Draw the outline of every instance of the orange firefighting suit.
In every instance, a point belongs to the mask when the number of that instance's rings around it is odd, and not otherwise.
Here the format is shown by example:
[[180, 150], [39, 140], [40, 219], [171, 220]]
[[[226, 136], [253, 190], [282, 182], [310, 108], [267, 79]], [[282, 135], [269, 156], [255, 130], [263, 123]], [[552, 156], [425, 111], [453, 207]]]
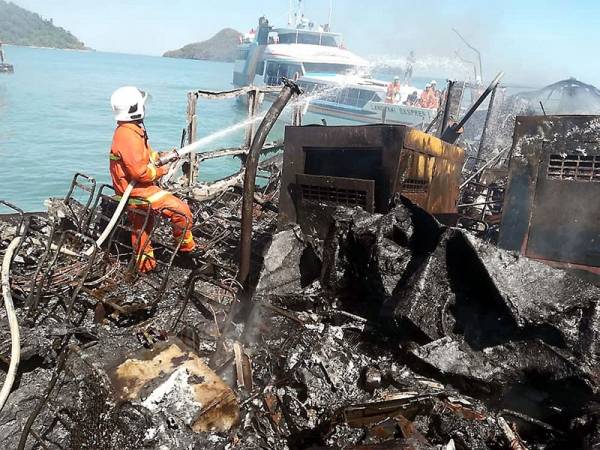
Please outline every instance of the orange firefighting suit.
[[167, 167], [156, 167], [155, 163], [160, 155], [150, 147], [146, 130], [138, 123], [119, 122], [114, 134], [110, 155], [110, 170], [113, 186], [119, 196], [123, 194], [131, 180], [137, 182], [129, 198], [129, 209], [128, 216], [133, 228], [131, 237], [133, 246], [138, 256], [138, 267], [140, 271], [147, 272], [155, 268], [156, 262], [149, 237], [154, 221], [151, 214], [144, 228], [145, 214], [134, 213], [136, 208], [144, 209], [150, 206], [153, 212], [160, 213], [169, 219], [173, 225], [173, 235], [176, 241], [180, 240], [185, 229], [180, 252], [189, 252], [195, 249], [195, 243], [191, 232], [192, 214], [187, 204], [170, 193], [158, 187], [155, 182], [169, 171]]

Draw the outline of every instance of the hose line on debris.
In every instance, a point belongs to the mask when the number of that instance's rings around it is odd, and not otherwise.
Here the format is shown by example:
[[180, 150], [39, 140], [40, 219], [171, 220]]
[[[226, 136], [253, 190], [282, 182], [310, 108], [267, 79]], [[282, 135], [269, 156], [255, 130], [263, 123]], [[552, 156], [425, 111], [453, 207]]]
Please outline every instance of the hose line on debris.
[[[122, 212], [126, 206], [132, 191], [136, 184], [136, 181], [131, 181], [123, 193], [120, 201], [110, 221], [96, 242], [96, 246], [97, 248], [101, 247], [114, 228], [120, 217]], [[197, 150], [201, 146], [202, 142], [198, 141], [174, 151], [160, 159], [157, 163], [159, 167], [181, 158], [181, 157]], [[84, 251], [86, 256], [91, 256], [94, 250], [93, 246]]]
[[1, 271], [1, 280], [2, 292], [9, 323], [11, 338], [11, 353], [9, 369], [0, 393], [0, 409], [1, 411], [8, 397], [13, 385], [20, 360], [20, 337], [17, 317], [15, 312], [11, 293], [9, 275], [14, 252], [21, 243], [22, 237], [19, 236], [13, 239], [8, 247], [2, 262]]
[[[206, 143], [208, 138], [212, 138], [220, 133], [218, 132], [214, 134], [183, 147], [172, 151], [163, 156], [157, 161], [156, 165], [160, 167], [166, 164], [179, 160], [184, 156], [197, 151]], [[136, 183], [133, 180], [127, 187], [109, 223], [101, 235], [96, 242], [96, 247], [100, 247], [108, 237], [118, 221], [123, 210], [127, 204], [130, 195]], [[84, 251], [86, 256], [91, 256], [94, 250], [93, 246]], [[168, 175], [169, 179], [172, 175], [171, 170]], [[260, 117], [252, 119], [257, 121]], [[296, 91], [298, 88], [294, 84]]]
[[[123, 210], [127, 204], [132, 191], [135, 185], [135, 181], [131, 181], [124, 192], [118, 205], [110, 221], [102, 233], [99, 237], [96, 242], [96, 247], [99, 248], [109, 236], [119, 219]], [[87, 256], [91, 256], [95, 250], [93, 246], [86, 250], [85, 255]]]
[[[218, 132], [178, 149], [176, 149], [162, 156], [155, 164], [159, 167], [180, 159], [184, 156], [197, 151], [210, 139], [221, 134]], [[95, 244], [99, 248], [108, 237], [118, 221], [120, 216], [128, 201], [130, 195], [136, 183], [133, 180], [127, 187], [109, 223]], [[85, 256], [91, 256], [95, 247], [91, 247], [85, 251]], [[293, 88], [296, 90], [293, 92], [299, 91], [297, 86], [294, 83]], [[167, 178], [170, 178], [174, 171], [170, 171]], [[253, 121], [262, 118], [259, 116], [252, 119]], [[287, 86], [288, 90], [292, 88]], [[286, 87], [282, 91], [286, 91]], [[230, 127], [227, 131], [231, 129]]]

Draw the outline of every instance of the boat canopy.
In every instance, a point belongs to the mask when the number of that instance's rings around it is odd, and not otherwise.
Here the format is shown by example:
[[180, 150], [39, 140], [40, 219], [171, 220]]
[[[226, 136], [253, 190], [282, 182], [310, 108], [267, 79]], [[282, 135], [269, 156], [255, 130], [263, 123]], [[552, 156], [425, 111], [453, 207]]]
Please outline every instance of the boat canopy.
[[[344, 65], [354, 67], [368, 67], [367, 61], [351, 52], [347, 50], [336, 47], [330, 47], [305, 44], [280, 44], [271, 44], [266, 47], [264, 54], [264, 60], [283, 60], [304, 63]], [[320, 68], [315, 71], [323, 71]]]

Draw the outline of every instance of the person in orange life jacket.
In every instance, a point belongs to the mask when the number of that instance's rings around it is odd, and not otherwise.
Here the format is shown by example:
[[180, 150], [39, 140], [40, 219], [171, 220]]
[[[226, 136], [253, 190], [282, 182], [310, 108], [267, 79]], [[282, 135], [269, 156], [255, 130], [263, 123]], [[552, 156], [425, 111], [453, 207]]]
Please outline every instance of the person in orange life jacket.
[[134, 87], [126, 86], [116, 90], [111, 97], [111, 104], [117, 125], [113, 138], [110, 154], [110, 172], [113, 186], [117, 194], [121, 196], [131, 181], [136, 183], [130, 197], [128, 215], [133, 227], [131, 236], [132, 244], [138, 256], [138, 269], [142, 272], [148, 272], [157, 267], [149, 237], [154, 221], [152, 214], [144, 228], [144, 214], [135, 214], [135, 209], [151, 207], [153, 213], [161, 213], [173, 223], [173, 235], [176, 241], [182, 240], [179, 252], [192, 252], [196, 246], [191, 232], [192, 216], [189, 205], [157, 185], [157, 180], [168, 172], [168, 166], [157, 167], [156, 163], [160, 157], [159, 153], [153, 150], [148, 141], [148, 136], [143, 122], [145, 115], [145, 106], [147, 94]]
[[388, 84], [385, 102], [390, 104], [399, 103], [401, 94], [400, 90], [401, 88], [400, 78], [397, 76], [395, 76], [393, 82]]
[[433, 79], [430, 84], [431, 84], [431, 89], [433, 94], [431, 100], [431, 108], [435, 108], [435, 109], [439, 108], [441, 101], [441, 93], [437, 88], [437, 82]]
[[419, 106], [423, 108], [427, 108], [431, 109], [437, 107], [437, 103], [436, 96], [430, 83], [428, 83], [424, 91], [423, 91], [419, 100]]

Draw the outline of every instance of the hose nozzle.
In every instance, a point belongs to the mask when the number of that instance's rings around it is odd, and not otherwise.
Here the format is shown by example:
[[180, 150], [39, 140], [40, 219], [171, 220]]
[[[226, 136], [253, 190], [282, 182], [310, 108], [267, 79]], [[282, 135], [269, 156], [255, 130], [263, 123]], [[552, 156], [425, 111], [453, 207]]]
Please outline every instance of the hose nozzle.
[[169, 152], [161, 157], [157, 160], [156, 165], [159, 167], [163, 166], [180, 158], [180, 155], [177, 149], [172, 150], [174, 151]]

